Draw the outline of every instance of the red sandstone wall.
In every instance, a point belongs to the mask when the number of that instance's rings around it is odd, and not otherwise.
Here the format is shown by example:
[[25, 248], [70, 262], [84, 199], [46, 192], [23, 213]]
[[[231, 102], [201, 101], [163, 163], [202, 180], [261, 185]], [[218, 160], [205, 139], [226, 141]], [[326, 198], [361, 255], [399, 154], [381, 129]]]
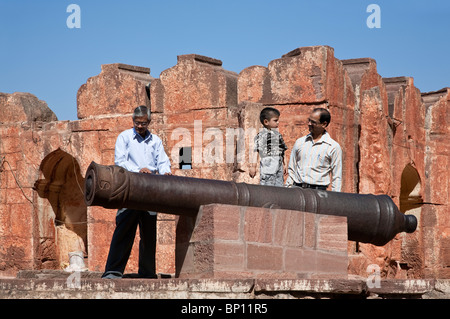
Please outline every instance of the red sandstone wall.
[[437, 92], [433, 92], [424, 96], [426, 111], [426, 124], [425, 128], [426, 132], [425, 141], [426, 148], [425, 159], [425, 175], [428, 181], [427, 186], [424, 191], [424, 201], [430, 203], [423, 207], [422, 219], [423, 223], [424, 272], [427, 277], [450, 278], [450, 242], [449, 238], [450, 230], [450, 216], [449, 212], [450, 186], [449, 170], [450, 160], [449, 136], [450, 132], [450, 89], [448, 88]]
[[[328, 107], [333, 115], [329, 132], [344, 148], [344, 192], [385, 193], [391, 196], [404, 212], [416, 214], [419, 221], [418, 230], [412, 234], [400, 234], [383, 248], [349, 242], [349, 273], [365, 276], [367, 264], [378, 263], [385, 277], [426, 277], [449, 278], [450, 261], [449, 218], [449, 153], [448, 142], [450, 122], [449, 113], [449, 89], [423, 94], [415, 87], [412, 77], [384, 79], [378, 74], [374, 59], [337, 60], [331, 47], [320, 46], [296, 49], [264, 66], [250, 66], [238, 74], [223, 69], [221, 60], [195, 55], [179, 56], [177, 65], [162, 72], [158, 79], [150, 78], [149, 69], [119, 64], [104, 65], [100, 74], [87, 80], [78, 93], [78, 121], [58, 122], [45, 103], [28, 94], [0, 94], [0, 109], [4, 115], [0, 125], [0, 159], [5, 157], [11, 167], [4, 161], [0, 175], [0, 274], [13, 274], [20, 269], [59, 268], [67, 259], [67, 252], [79, 247], [80, 238], [84, 240], [90, 270], [103, 270], [114, 225], [115, 211], [94, 207], [86, 208], [80, 197], [84, 173], [91, 160], [104, 164], [113, 164], [115, 138], [123, 130], [131, 127], [131, 111], [139, 104], [152, 105], [152, 128], [163, 140], [172, 162], [175, 174], [199, 177], [224, 179], [257, 183], [259, 178], [249, 179], [247, 170], [250, 144], [246, 139], [244, 161], [226, 161], [237, 152], [223, 148], [223, 154], [214, 154], [214, 140], [226, 137], [226, 129], [259, 129], [258, 111], [269, 104], [281, 110], [280, 130], [290, 150], [297, 138], [307, 133], [306, 120], [312, 108], [319, 106]], [[175, 273], [175, 238], [177, 217], [159, 214], [157, 267], [160, 272]], [[193, 150], [193, 170], [178, 170], [177, 151], [184, 146], [195, 147], [196, 142], [203, 147]], [[137, 271], [137, 247], [134, 247], [127, 271]], [[207, 162], [208, 157], [217, 161]], [[419, 207], [421, 201], [428, 203]]]

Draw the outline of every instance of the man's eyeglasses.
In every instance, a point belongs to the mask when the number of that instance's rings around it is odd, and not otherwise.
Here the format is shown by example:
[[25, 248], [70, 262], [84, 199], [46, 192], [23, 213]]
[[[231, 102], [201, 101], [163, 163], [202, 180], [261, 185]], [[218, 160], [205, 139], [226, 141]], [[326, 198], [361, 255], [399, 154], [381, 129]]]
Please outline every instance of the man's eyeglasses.
[[137, 126], [146, 126], [150, 123], [148, 122], [136, 122], [135, 120], [134, 124]]

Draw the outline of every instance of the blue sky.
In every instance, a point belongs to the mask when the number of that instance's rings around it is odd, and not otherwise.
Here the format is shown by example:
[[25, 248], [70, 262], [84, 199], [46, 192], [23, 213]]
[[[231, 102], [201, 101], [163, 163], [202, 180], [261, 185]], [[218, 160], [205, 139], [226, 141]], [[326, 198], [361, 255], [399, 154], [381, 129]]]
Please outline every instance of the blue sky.
[[[46, 101], [60, 120], [76, 120], [76, 95], [79, 88], [90, 77], [100, 73], [102, 64], [121, 63], [150, 67], [152, 76], [157, 78], [162, 71], [176, 65], [177, 55], [195, 53], [223, 60], [224, 68], [238, 73], [253, 64], [267, 66], [269, 62], [298, 47], [317, 45], [328, 45], [334, 48], [336, 57], [340, 59], [371, 57], [377, 61], [378, 72], [384, 77], [403, 76], [414, 77], [415, 85], [423, 92], [434, 91], [450, 85], [450, 1], [436, 0], [400, 0], [380, 1], [349, 0], [343, 1], [329, 0], [303, 1], [229, 0], [225, 1], [207, 0], [132, 0], [126, 1], [108, 0], [0, 0], [0, 93], [29, 92]], [[66, 21], [70, 14], [65, 10], [72, 3], [80, 6], [81, 28], [68, 29]], [[381, 28], [369, 28], [365, 22], [371, 13], [366, 11], [369, 4], [378, 4], [381, 10]]]

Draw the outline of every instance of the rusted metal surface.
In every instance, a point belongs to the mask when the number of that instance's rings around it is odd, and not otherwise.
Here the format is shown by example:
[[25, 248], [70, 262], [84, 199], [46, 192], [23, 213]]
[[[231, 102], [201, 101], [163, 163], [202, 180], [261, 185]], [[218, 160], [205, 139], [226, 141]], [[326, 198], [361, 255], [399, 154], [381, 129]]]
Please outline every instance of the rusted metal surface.
[[388, 195], [357, 194], [334, 192], [310, 189], [277, 187], [256, 185], [226, 181], [162, 175], [133, 173], [118, 166], [104, 166], [92, 162], [87, 170], [85, 180], [85, 200], [88, 206], [101, 206], [112, 209], [125, 207], [135, 209], [146, 210], [179, 215], [196, 215], [200, 206], [214, 203], [258, 207], [268, 207], [347, 217], [349, 240], [375, 244], [381, 246], [393, 239], [400, 232], [414, 232], [417, 226], [417, 221], [414, 215], [403, 215]]

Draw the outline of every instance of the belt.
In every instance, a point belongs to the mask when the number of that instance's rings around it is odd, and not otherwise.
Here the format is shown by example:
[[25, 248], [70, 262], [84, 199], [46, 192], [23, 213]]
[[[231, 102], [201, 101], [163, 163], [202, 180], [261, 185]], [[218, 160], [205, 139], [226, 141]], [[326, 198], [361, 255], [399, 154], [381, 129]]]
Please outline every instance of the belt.
[[305, 183], [298, 183], [294, 182], [294, 186], [295, 186], [303, 188], [309, 188], [313, 189], [326, 190], [328, 186], [329, 185], [316, 185]]

